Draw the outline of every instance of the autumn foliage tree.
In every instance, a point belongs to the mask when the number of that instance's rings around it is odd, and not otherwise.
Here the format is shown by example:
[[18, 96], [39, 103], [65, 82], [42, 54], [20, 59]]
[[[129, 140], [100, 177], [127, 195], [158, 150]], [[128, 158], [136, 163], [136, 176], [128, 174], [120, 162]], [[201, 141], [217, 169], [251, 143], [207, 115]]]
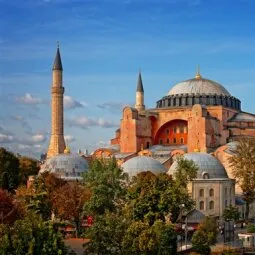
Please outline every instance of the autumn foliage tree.
[[233, 174], [236, 180], [240, 186], [243, 192], [243, 198], [246, 202], [246, 213], [245, 217], [248, 218], [249, 216], [250, 203], [254, 202], [255, 196], [255, 142], [255, 138], [250, 138], [248, 139], [244, 139], [240, 141], [236, 148], [233, 152], [234, 152], [233, 156], [229, 159], [229, 163], [233, 170]]
[[52, 204], [53, 210], [58, 218], [71, 221], [75, 223], [77, 231], [80, 232], [83, 213], [83, 209], [85, 202], [89, 200], [90, 196], [90, 191], [83, 186], [78, 182], [74, 182], [72, 183], [67, 183], [54, 191], [52, 197]]
[[33, 175], [37, 175], [40, 169], [39, 162], [36, 160], [28, 157], [22, 156], [20, 156], [19, 159], [20, 177], [20, 183], [26, 185], [27, 180], [29, 176]]

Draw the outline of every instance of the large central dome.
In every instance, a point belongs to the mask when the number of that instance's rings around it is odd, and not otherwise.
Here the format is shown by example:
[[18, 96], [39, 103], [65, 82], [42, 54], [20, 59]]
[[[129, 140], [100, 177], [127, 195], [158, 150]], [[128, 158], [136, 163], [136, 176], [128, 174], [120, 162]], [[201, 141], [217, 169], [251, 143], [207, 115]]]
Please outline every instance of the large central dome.
[[202, 78], [200, 75], [199, 77], [191, 79], [181, 82], [177, 84], [173, 87], [170, 90], [167, 95], [176, 95], [188, 93], [189, 94], [215, 94], [220, 95], [231, 96], [229, 92], [220, 84], [214, 81], [208, 79]]
[[171, 88], [167, 95], [158, 100], [156, 107], [158, 108], [181, 107], [189, 107], [198, 104], [206, 106], [221, 106], [231, 108], [240, 111], [241, 109], [241, 104], [240, 100], [234, 97], [220, 84], [212, 80], [207, 79], [202, 77], [198, 71], [195, 78], [184, 81], [177, 84]]

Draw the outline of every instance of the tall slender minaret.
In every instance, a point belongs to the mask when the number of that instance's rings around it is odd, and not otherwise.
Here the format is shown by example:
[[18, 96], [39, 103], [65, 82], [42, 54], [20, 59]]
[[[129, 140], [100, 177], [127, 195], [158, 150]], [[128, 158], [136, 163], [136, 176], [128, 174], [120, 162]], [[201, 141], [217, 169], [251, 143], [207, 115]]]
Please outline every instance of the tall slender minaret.
[[136, 97], [136, 102], [135, 107], [138, 111], [142, 111], [145, 110], [144, 99], [144, 92], [142, 80], [141, 73], [140, 69], [139, 71], [138, 80], [137, 84]]
[[52, 117], [51, 120], [51, 133], [50, 144], [48, 149], [47, 158], [64, 152], [65, 149], [64, 130], [63, 97], [64, 92], [63, 81], [63, 71], [60, 53], [59, 48], [59, 44], [57, 47], [57, 51], [52, 71], [52, 80], [51, 97], [52, 95], [51, 104]]

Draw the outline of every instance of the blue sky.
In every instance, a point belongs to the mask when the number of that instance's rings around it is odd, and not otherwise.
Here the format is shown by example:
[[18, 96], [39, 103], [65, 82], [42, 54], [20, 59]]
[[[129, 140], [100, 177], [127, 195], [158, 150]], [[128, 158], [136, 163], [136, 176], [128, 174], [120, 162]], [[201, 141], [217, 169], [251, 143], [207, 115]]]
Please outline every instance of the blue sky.
[[69, 145], [74, 152], [79, 148], [92, 150], [107, 143], [112, 138], [121, 118], [121, 107], [134, 104], [138, 69], [141, 68], [145, 92], [146, 108], [153, 108], [156, 101], [165, 95], [176, 82], [195, 77], [196, 65], [200, 65], [202, 76], [215, 80], [222, 84], [235, 96], [242, 100], [242, 110], [254, 113], [255, 105], [254, 97], [255, 79], [255, 1], [251, 0], [0, 0], [0, 145], [25, 155], [36, 156], [47, 150], [50, 131], [50, 100], [51, 70], [56, 50], [56, 42], [60, 40], [60, 47], [64, 71], [65, 101], [65, 133]]

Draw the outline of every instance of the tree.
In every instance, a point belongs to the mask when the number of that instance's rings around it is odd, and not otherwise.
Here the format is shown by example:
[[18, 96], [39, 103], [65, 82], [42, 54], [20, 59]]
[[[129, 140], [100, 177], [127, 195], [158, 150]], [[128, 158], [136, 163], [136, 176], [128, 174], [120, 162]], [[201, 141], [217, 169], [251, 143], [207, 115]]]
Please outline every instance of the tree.
[[6, 190], [0, 189], [0, 224], [11, 224], [22, 216], [22, 212], [19, 207], [17, 203], [15, 203], [15, 202], [12, 195], [7, 192]]
[[19, 161], [17, 157], [11, 152], [10, 152], [3, 148], [0, 148], [0, 187], [9, 191], [12, 191], [18, 186], [19, 182], [19, 175], [20, 171], [19, 166]]
[[123, 215], [110, 212], [107, 212], [103, 215], [97, 216], [92, 226], [86, 230], [86, 237], [90, 238], [91, 242], [85, 244], [85, 248], [86, 254], [110, 255], [120, 255], [124, 254], [123, 251], [122, 244], [123, 236], [125, 232], [128, 227], [128, 223], [123, 216]]
[[83, 186], [78, 182], [73, 182], [75, 183], [67, 183], [64, 185], [55, 190], [52, 196], [52, 207], [57, 217], [63, 220], [69, 220], [74, 222], [76, 226], [77, 232], [80, 233], [82, 216], [83, 216], [83, 209], [85, 202], [89, 199], [90, 195], [90, 192]]
[[172, 255], [177, 254], [177, 236], [173, 225], [169, 224], [165, 224], [164, 222], [160, 221], [155, 221], [153, 225], [151, 226], [147, 223], [139, 221], [133, 221], [128, 228], [125, 233], [122, 244], [123, 246], [123, 254], [134, 254], [167, 255]]
[[252, 203], [255, 198], [255, 177], [254, 179], [255, 173], [255, 138], [250, 138], [248, 139], [244, 139], [240, 141], [236, 148], [233, 152], [234, 152], [233, 156], [229, 159], [229, 163], [233, 170], [233, 174], [241, 188], [243, 192], [243, 198], [246, 202], [246, 212], [245, 216], [247, 220], [249, 216], [250, 203]]
[[0, 225], [0, 254], [5, 255], [23, 255], [21, 254], [46, 255], [50, 254], [53, 255], [63, 255], [67, 254], [67, 249], [64, 243], [62, 236], [58, 231], [58, 230], [52, 223], [47, 221], [43, 221], [41, 217], [37, 215], [33, 214], [28, 214], [24, 219], [16, 221], [13, 226], [9, 227], [5, 225]]
[[39, 163], [37, 160], [30, 158], [22, 156], [20, 157], [19, 158], [20, 177], [20, 182], [25, 185], [26, 185], [27, 180], [29, 176], [33, 175], [37, 175], [40, 169]]
[[84, 209], [86, 215], [90, 215], [94, 217], [99, 215], [103, 215], [107, 211], [112, 212], [117, 210], [119, 206], [124, 205], [125, 201], [126, 188], [126, 184], [127, 176], [123, 173], [122, 169], [118, 166], [115, 158], [106, 161], [95, 159], [91, 164], [89, 170], [85, 173], [84, 178], [85, 185], [91, 192], [91, 196], [89, 200], [85, 205]]
[[229, 207], [225, 208], [225, 210], [223, 212], [223, 217], [225, 221], [235, 221], [239, 220], [240, 216], [240, 212], [239, 212], [237, 207], [233, 207], [231, 204]]
[[62, 186], [66, 184], [66, 181], [58, 178], [53, 174], [45, 173], [45, 174], [38, 176], [34, 181], [32, 185], [28, 188], [25, 186], [20, 186], [16, 191], [16, 198], [25, 210], [31, 210], [40, 215], [46, 220], [50, 219], [51, 216], [54, 197], [54, 192]]
[[177, 168], [173, 179], [172, 177], [166, 174], [155, 175], [150, 172], [145, 172], [138, 174], [134, 181], [130, 186], [128, 190], [129, 198], [131, 202], [129, 206], [134, 218], [138, 220], [148, 220], [151, 224], [158, 219], [163, 220], [171, 214], [171, 220], [174, 224], [177, 220], [181, 209], [179, 205], [184, 204], [187, 211], [190, 211], [194, 206], [194, 202], [191, 198], [188, 191], [188, 183], [195, 178], [198, 169], [194, 162], [181, 157], [177, 159], [178, 161]]
[[217, 239], [217, 223], [215, 218], [211, 217], [206, 217], [201, 223], [198, 230], [195, 232], [192, 238], [192, 244], [195, 251], [201, 254], [210, 254], [210, 246], [216, 243]]

